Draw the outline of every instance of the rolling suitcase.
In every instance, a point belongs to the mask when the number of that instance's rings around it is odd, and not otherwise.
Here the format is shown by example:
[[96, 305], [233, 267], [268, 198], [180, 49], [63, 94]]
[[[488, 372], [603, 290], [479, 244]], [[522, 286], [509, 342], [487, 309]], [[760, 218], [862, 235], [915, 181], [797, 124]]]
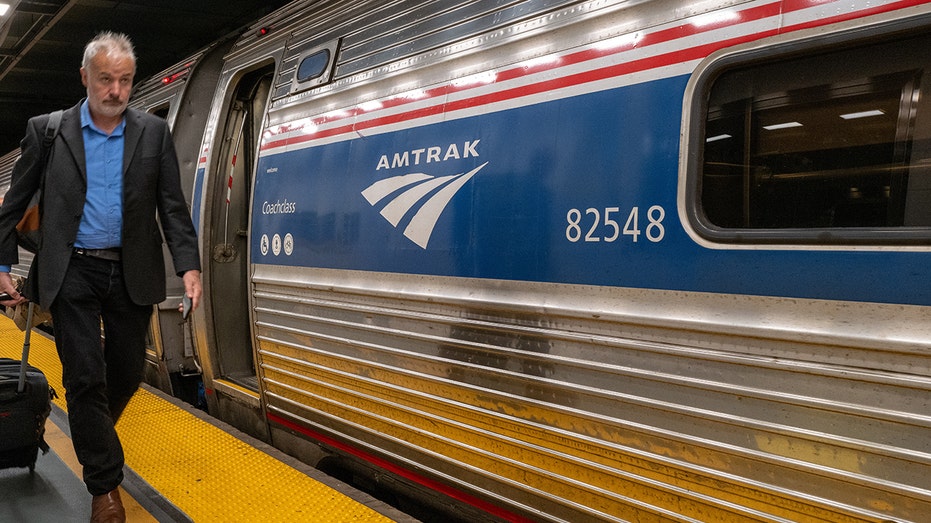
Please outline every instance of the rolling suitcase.
[[33, 313], [33, 304], [29, 302], [22, 360], [18, 361], [6, 358], [0, 358], [0, 468], [27, 467], [34, 472], [39, 449], [46, 453], [49, 448], [44, 439], [45, 422], [51, 411], [51, 399], [55, 395], [45, 376], [39, 369], [28, 365], [28, 359]]

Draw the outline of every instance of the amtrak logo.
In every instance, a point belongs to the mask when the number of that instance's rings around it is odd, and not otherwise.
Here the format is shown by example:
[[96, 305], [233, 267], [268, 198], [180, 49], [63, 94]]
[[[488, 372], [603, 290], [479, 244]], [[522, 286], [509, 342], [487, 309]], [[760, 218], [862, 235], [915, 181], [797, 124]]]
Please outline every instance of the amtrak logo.
[[436, 177], [422, 173], [414, 173], [387, 178], [374, 183], [361, 192], [362, 196], [373, 206], [402, 190], [385, 204], [380, 213], [392, 226], [397, 227], [405, 215], [417, 206], [416, 212], [405, 228], [403, 235], [425, 250], [435, 226], [440, 216], [456, 193], [476, 174], [489, 163], [486, 162], [469, 172], [448, 176]]

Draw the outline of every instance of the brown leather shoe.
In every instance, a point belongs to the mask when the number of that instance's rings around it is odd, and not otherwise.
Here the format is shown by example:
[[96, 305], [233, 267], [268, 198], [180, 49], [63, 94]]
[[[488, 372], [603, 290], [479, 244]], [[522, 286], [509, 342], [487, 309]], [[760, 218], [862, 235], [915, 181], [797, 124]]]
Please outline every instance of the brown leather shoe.
[[91, 518], [91, 523], [126, 523], [125, 512], [118, 489], [115, 489], [105, 494], [93, 496]]

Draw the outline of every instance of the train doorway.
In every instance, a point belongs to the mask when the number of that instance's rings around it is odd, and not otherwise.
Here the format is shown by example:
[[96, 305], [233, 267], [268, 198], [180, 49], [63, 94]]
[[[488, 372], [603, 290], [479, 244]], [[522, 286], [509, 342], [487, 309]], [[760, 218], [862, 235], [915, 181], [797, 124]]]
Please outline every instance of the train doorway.
[[250, 313], [250, 291], [248, 249], [248, 227], [251, 204], [251, 189], [262, 121], [272, 82], [274, 68], [272, 64], [245, 74], [232, 88], [224, 126], [217, 134], [219, 147], [216, 175], [212, 179], [209, 225], [203, 230], [208, 241], [204, 250], [209, 281], [205, 288], [209, 302], [216, 360], [215, 377], [234, 384], [258, 395], [258, 383], [253, 355]]

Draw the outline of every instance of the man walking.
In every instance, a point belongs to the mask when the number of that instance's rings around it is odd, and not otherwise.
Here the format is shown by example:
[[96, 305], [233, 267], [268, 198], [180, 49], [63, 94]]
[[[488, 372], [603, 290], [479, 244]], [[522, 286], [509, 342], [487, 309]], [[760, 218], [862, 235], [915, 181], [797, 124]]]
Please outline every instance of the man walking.
[[[144, 368], [145, 339], [153, 305], [166, 299], [162, 237], [167, 242], [176, 271], [183, 279], [185, 292], [196, 308], [201, 299], [200, 264], [195, 233], [181, 188], [178, 163], [166, 121], [127, 107], [137, 66], [131, 42], [125, 35], [105, 32], [86, 44], [80, 74], [88, 97], [63, 115], [43, 183], [44, 152], [43, 139], [48, 114], [31, 119], [21, 146], [22, 154], [12, 173], [12, 184], [0, 209], [0, 289], [13, 297], [0, 303], [9, 307], [28, 299], [51, 311], [57, 349], [60, 357], [73, 442], [92, 501], [92, 523], [126, 520], [118, 489], [123, 477], [124, 455], [114, 425], [141, 382]], [[43, 189], [40, 247], [30, 270], [30, 290], [22, 297], [12, 286], [9, 266], [18, 262], [15, 226], [40, 184]], [[105, 341], [100, 340], [102, 321]]]

